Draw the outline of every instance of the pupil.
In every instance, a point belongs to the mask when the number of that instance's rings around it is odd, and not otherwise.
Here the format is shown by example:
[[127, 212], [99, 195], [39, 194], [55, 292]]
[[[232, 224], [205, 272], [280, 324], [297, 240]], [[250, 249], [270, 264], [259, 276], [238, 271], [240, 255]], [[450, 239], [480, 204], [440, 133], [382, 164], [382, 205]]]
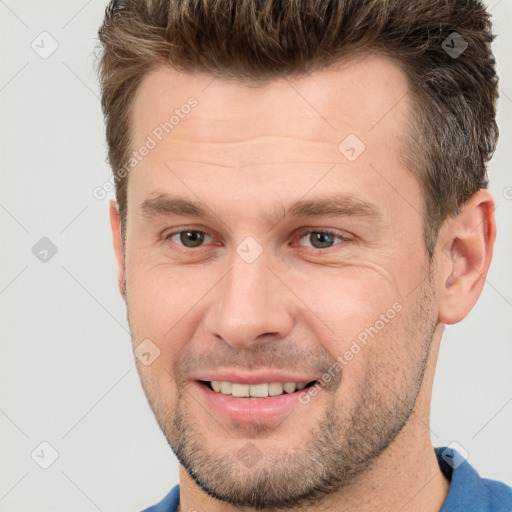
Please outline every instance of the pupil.
[[195, 231], [185, 231], [180, 233], [180, 240], [185, 246], [190, 247], [194, 247], [199, 246], [203, 242], [204, 238], [204, 233], [199, 232]]
[[[329, 247], [333, 242], [333, 235], [325, 233], [315, 233], [309, 236], [313, 237], [312, 238], [312, 245], [316, 248], [322, 248]], [[317, 241], [318, 243], [320, 245], [317, 245]]]

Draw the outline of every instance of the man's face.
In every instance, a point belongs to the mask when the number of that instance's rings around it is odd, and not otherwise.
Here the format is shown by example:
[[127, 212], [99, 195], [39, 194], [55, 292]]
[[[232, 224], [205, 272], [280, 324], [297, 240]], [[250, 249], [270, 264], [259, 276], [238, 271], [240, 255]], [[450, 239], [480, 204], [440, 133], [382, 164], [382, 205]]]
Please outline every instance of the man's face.
[[[126, 251], [125, 255], [128, 317], [135, 347], [145, 340], [146, 365], [137, 360], [141, 381], [157, 419], [174, 452], [199, 486], [211, 495], [240, 506], [292, 507], [342, 487], [371, 464], [394, 440], [415, 407], [437, 320], [435, 291], [431, 280], [425, 277], [429, 266], [423, 241], [422, 216], [424, 204], [419, 184], [400, 161], [401, 141], [407, 134], [406, 114], [411, 107], [406, 76], [393, 63], [381, 57], [368, 57], [331, 71], [315, 72], [302, 79], [275, 80], [257, 88], [196, 74], [182, 74], [162, 67], [145, 77], [133, 107], [134, 150], [148, 143], [148, 135], [156, 144], [129, 175]], [[280, 383], [309, 383], [320, 380], [319, 385], [280, 395]], [[212, 390], [210, 381], [223, 381], [221, 392], [275, 395], [264, 397], [234, 397]], [[171, 129], [159, 126], [175, 114]], [[153, 349], [153, 343], [161, 353], [151, 364]], [[197, 103], [191, 108], [183, 107], [191, 96]], [[190, 208], [189, 201], [204, 210]]]

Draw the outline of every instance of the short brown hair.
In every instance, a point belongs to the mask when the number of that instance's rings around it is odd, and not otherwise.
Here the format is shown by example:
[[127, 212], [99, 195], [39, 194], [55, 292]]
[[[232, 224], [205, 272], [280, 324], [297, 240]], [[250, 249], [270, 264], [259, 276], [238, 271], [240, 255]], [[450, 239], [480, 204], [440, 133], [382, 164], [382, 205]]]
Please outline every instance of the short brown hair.
[[[180, 71], [202, 71], [218, 78], [229, 78], [252, 84], [279, 77], [305, 74], [334, 64], [342, 59], [376, 51], [393, 59], [407, 74], [415, 107], [411, 113], [411, 132], [402, 155], [422, 186], [426, 207], [424, 222], [425, 246], [431, 258], [442, 221], [460, 211], [460, 207], [477, 191], [488, 186], [486, 166], [496, 146], [498, 130], [495, 120], [498, 82], [490, 44], [494, 38], [490, 18], [482, 2], [476, 0], [218, 0], [113, 0], [107, 7], [103, 24], [99, 31], [102, 50], [99, 66], [109, 159], [116, 181], [116, 197], [120, 207], [123, 247], [126, 230], [126, 174], [118, 176], [116, 172], [129, 157], [131, 146], [131, 109], [138, 86], [149, 71], [161, 65], [168, 65]], [[459, 56], [446, 50], [455, 45], [453, 37], [466, 48]]]

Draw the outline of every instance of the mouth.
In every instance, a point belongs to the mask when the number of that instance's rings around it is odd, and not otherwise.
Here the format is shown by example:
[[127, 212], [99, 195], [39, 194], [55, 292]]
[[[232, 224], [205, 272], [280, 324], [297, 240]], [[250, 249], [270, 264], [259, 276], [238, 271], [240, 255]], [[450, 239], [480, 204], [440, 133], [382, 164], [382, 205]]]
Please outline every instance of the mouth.
[[252, 384], [248, 384], [225, 381], [217, 381], [197, 381], [201, 384], [208, 387], [211, 391], [225, 395], [240, 398], [259, 399], [280, 396], [286, 394], [292, 394], [312, 386], [319, 382], [316, 380], [308, 382], [275, 382]]
[[308, 389], [317, 384], [318, 380], [295, 382], [261, 382], [250, 384], [225, 381], [216, 381], [196, 380], [191, 382], [192, 387], [203, 406], [211, 414], [231, 423], [242, 424], [267, 424], [280, 420], [279, 423], [290, 414], [295, 411], [302, 416], [307, 411], [311, 411], [310, 407], [325, 394], [322, 387], [314, 393], [314, 398], [309, 397], [306, 401], [303, 396], [308, 394]]

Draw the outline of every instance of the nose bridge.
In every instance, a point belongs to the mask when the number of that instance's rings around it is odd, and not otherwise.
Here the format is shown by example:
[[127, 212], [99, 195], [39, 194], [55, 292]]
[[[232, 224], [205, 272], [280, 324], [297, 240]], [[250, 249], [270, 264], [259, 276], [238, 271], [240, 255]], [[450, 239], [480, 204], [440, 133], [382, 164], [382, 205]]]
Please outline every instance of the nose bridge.
[[230, 270], [223, 284], [219, 289], [214, 303], [207, 316], [206, 327], [210, 334], [220, 337], [235, 348], [250, 347], [261, 335], [272, 335], [276, 337], [285, 337], [293, 326], [292, 306], [282, 284], [268, 267], [268, 258], [263, 254], [253, 261], [249, 263], [237, 254], [234, 254]]

